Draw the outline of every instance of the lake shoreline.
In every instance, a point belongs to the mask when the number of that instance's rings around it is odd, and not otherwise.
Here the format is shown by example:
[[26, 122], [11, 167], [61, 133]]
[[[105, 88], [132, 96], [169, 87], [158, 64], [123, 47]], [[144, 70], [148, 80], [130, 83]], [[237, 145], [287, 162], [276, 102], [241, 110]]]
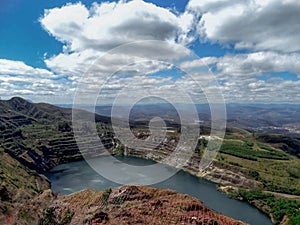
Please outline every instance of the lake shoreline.
[[[180, 171], [176, 175], [178, 178], [178, 174], [182, 174], [179, 176], [184, 176], [184, 177], [177, 180], [175, 179], [179, 179], [174, 177], [175, 183], [170, 179], [167, 184], [159, 185], [161, 186], [155, 185], [157, 186], [153, 185], [154, 187], [166, 189], [166, 188], [175, 190], [176, 192], [180, 193], [184, 193], [192, 196], [197, 198], [210, 208], [211, 208], [215, 211], [236, 219], [239, 219], [239, 217], [235, 217], [229, 214], [229, 215], [219, 210], [214, 208], [214, 204], [217, 204], [217, 207], [231, 208], [226, 205], [221, 206], [226, 202], [224, 199], [230, 199], [227, 194], [218, 190], [217, 184], [216, 183], [206, 179], [202, 177], [196, 176], [186, 169]], [[260, 211], [261, 215], [265, 215], [265, 218], [269, 220], [269, 217], [255, 207], [246, 202], [237, 201], [242, 202], [237, 204], [239, 205], [236, 209], [244, 208], [240, 205], [246, 204], [245, 206], [246, 208], [249, 207], [257, 210], [257, 214]], [[199, 186], [197, 190], [190, 190], [190, 188], [196, 188], [196, 184], [189, 184], [188, 181], [191, 180], [195, 180], [192, 182], [198, 182], [199, 178], [201, 181], [199, 182], [203, 183], [201, 187], [200, 188]], [[250, 213], [246, 213], [247, 211], [247, 209], [245, 213], [243, 211], [244, 216], [248, 216], [248, 218], [254, 218], [254, 217], [262, 219], [263, 222], [265, 220], [261, 218], [257, 215], [255, 216]], [[206, 195], [219, 196], [223, 196], [220, 201], [215, 198], [218, 198], [214, 196], [215, 200], [208, 200]], [[135, 160], [148, 160], [141, 157], [131, 156], [127, 156], [129, 157], [121, 157], [124, 158], [129, 158]], [[71, 165], [64, 164], [65, 165], [61, 165], [57, 168], [57, 172], [66, 166], [66, 168]], [[183, 183], [182, 187], [176, 188], [178, 189], [174, 188], [180, 183]], [[83, 161], [81, 162], [75, 162], [79, 164], [83, 164], [87, 163]], [[94, 182], [99, 182], [95, 177], [93, 181]], [[204, 195], [204, 199], [203, 196], [200, 197], [196, 194]], [[264, 224], [262, 223], [253, 223], [253, 222], [250, 224]], [[96, 187], [102, 190], [106, 188], [104, 188]], [[72, 174], [72, 170], [67, 173]], [[70, 184], [68, 183], [69, 186], [72, 187], [72, 183]], [[87, 183], [89, 182], [81, 181], [83, 183]], [[109, 187], [113, 187], [114, 186], [108, 185]], [[75, 180], [70, 178], [69, 178], [69, 180]], [[241, 220], [247, 222], [249, 221], [245, 220]], [[267, 222], [265, 222], [265, 224], [270, 224]], [[149, 159], [153, 162], [155, 161], [153, 160]], [[204, 189], [206, 188], [210, 189], [208, 190]], [[212, 191], [213, 188], [216, 191]], [[227, 204], [231, 204], [233, 203], [225, 203]], [[52, 190], [55, 191], [53, 188], [52, 186]], [[101, 158], [99, 159], [103, 158], [105, 157], [99, 157]], [[203, 193], [198, 193], [199, 191]], [[187, 180], [182, 180], [182, 179], [186, 179]], [[85, 177], [87, 177], [86, 174]], [[189, 187], [188, 189], [186, 188]], [[187, 193], [190, 192], [192, 193]]]
[[[232, 198], [232, 196], [231, 194], [230, 196], [230, 192], [223, 188], [221, 187], [227, 187], [238, 190], [240, 188], [232, 185], [227, 185], [229, 184], [225, 181], [220, 179], [219, 180], [215, 179], [213, 179], [213, 176], [205, 176], [205, 174], [200, 172], [196, 173], [194, 168], [190, 168], [184, 167], [180, 170], [182, 170], [194, 176], [211, 182], [215, 184], [218, 190], [224, 193], [229, 197]], [[265, 209], [262, 205], [256, 204], [252, 204], [242, 199], [237, 198], [233, 198], [234, 199], [245, 202], [246, 203], [256, 208], [261, 212], [268, 216], [269, 217], [273, 224], [275, 224], [273, 216], [268, 212]], [[155, 161], [156, 163], [160, 163], [154, 158], [146, 157], [144, 157], [141, 155], [133, 155], [129, 154], [126, 156], [140, 158], [144, 159], [149, 160], [149, 159]], [[219, 183], [218, 181], [223, 181]]]

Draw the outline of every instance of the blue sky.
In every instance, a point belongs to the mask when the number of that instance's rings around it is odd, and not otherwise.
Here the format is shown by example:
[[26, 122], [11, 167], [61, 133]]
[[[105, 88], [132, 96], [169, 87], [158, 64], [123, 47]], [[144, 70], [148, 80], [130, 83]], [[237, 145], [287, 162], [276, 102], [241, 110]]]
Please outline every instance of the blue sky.
[[[51, 1], [45, 0], [30, 0], [30, 4], [28, 4], [28, 0], [4, 0], [0, 2], [0, 33], [1, 37], [0, 48], [0, 58], [4, 58], [14, 60], [20, 60], [26, 62], [26, 64], [36, 67], [46, 68], [44, 61], [44, 52], [51, 56], [57, 54], [61, 51], [63, 44], [52, 37], [42, 28], [38, 20], [44, 13], [44, 9], [49, 9], [57, 7], [61, 7], [69, 3], [78, 3], [78, 0], [68, 0], [70, 1], [60, 0]], [[175, 1], [175, 0], [157, 0], [153, 1], [148, 1], [165, 8], [170, 8], [179, 12], [183, 12], [188, 1], [188, 0]], [[220, 49], [219, 46], [210, 48], [211, 45], [204, 44], [203, 47], [212, 53], [216, 50], [216, 54], [223, 54], [224, 50]], [[80, 2], [87, 6], [91, 6], [95, 0], [81, 0]], [[207, 55], [206, 51], [202, 54]], [[104, 2], [113, 2], [112, 0]]]
[[[44, 13], [44, 10], [56, 7], [60, 7], [68, 3], [77, 3], [78, 1], [74, 1], [57, 0], [53, 1], [41, 0], [30, 0], [30, 5], [27, 0], [4, 0], [0, 2], [0, 33], [1, 37], [0, 48], [0, 58], [4, 58], [14, 60], [21, 60], [32, 66], [46, 68], [43, 59], [46, 52], [50, 55], [58, 54], [61, 51], [63, 44], [52, 37], [48, 35], [48, 33], [43, 30], [38, 20]], [[80, 1], [87, 5], [91, 5], [94, 1], [91, 1]]]
[[[4, 0], [0, 2], [0, 96], [4, 99], [12, 97], [16, 95], [36, 101], [45, 101], [53, 103], [71, 103], [80, 78], [92, 62], [109, 50], [119, 45], [138, 40], [159, 40], [182, 45], [194, 52], [201, 60], [207, 64], [220, 84], [219, 88], [223, 93], [226, 102], [255, 102], [300, 103], [300, 79], [300, 49], [299, 38], [300, 4], [297, 0], [281, 1], [243, 1], [239, 2], [211, 0], [189, 0], [177, 1], [173, 0], [163, 1], [156, 0], [112, 1], [97, 1], [91, 0], [73, 1], [58, 0], [52, 1], [42, 0]], [[166, 81], [159, 80], [168, 76], [173, 79], [185, 79], [172, 74], [171, 70], [163, 74], [156, 70], [160, 67], [156, 65], [155, 74], [144, 78], [146, 84], [153, 83], [153, 88], [172, 92], [172, 86], [161, 87]], [[196, 61], [183, 64], [186, 68], [192, 69], [199, 66]], [[143, 83], [136, 83], [137, 93], [143, 88]], [[130, 80], [115, 80], [110, 83], [125, 83]], [[140, 69], [146, 74], [150, 72]], [[191, 87], [182, 83], [184, 87]], [[93, 10], [99, 10], [95, 14]], [[152, 79], [158, 76], [157, 80]], [[282, 10], [273, 10], [277, 8]]]

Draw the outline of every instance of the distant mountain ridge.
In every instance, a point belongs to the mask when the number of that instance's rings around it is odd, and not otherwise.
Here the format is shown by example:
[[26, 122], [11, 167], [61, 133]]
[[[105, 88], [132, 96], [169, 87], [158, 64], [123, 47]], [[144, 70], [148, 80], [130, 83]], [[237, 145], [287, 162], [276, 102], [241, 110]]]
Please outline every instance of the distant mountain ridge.
[[[83, 118], [94, 116], [98, 133], [103, 145], [113, 154], [127, 155], [146, 158], [151, 150], [152, 159], [159, 161], [160, 158], [164, 158], [172, 152], [172, 146], [176, 145], [177, 133], [169, 132], [170, 136], [164, 139], [163, 144], [155, 148], [145, 146], [141, 149], [135, 149], [122, 145], [117, 139], [111, 125], [111, 120], [109, 116], [93, 114], [79, 109], [63, 108], [45, 103], [32, 103], [18, 97], [7, 100], [0, 100], [0, 158], [6, 161], [0, 163], [0, 224], [2, 220], [1, 215], [10, 215], [14, 210], [16, 204], [39, 194], [49, 187], [47, 180], [42, 174], [56, 165], [82, 159], [82, 154], [87, 150], [96, 153], [91, 157], [96, 157], [101, 155], [95, 145], [90, 145], [79, 151], [72, 129], [72, 112], [76, 113]], [[295, 182], [298, 178], [298, 169], [288, 167], [296, 164], [300, 157], [300, 144], [299, 139], [283, 135], [262, 134], [243, 129], [228, 125], [224, 142], [225, 146], [220, 151], [220, 155], [213, 163], [212, 167], [208, 169], [205, 178], [214, 181], [219, 184], [241, 188], [251, 188], [264, 185], [273, 191], [289, 193], [299, 193]], [[139, 138], [147, 137], [147, 120], [154, 115], [160, 115], [162, 107], [158, 109], [152, 106], [150, 110], [139, 108], [133, 116], [131, 131]], [[269, 175], [274, 171], [260, 170], [255, 166], [259, 161], [281, 165], [283, 172], [290, 170], [284, 175], [294, 181], [287, 186], [279, 186], [272, 186], [273, 175], [269, 179]], [[197, 175], [202, 143], [198, 143], [199, 144], [186, 168], [190, 173]], [[241, 121], [246, 121], [251, 125], [251, 120], [255, 120], [256, 114], [259, 110], [252, 108], [249, 114], [250, 121], [247, 117], [240, 117]], [[201, 134], [208, 137], [210, 128], [200, 124]], [[236, 111], [242, 115], [247, 115], [247, 109]], [[167, 120], [171, 118], [172, 111], [166, 111], [171, 115], [166, 115]], [[259, 119], [253, 126], [259, 127]], [[88, 132], [81, 130], [85, 134], [89, 139]], [[299, 157], [297, 159], [285, 153]], [[267, 114], [272, 111], [264, 109]], [[30, 184], [25, 181], [29, 180]], [[253, 164], [255, 169], [252, 169]]]
[[[22, 98], [18, 97], [14, 97], [9, 100], [0, 100], [0, 126], [3, 125], [17, 126], [26, 124], [30, 124], [34, 122], [41, 123], [48, 123], [60, 121], [72, 121], [72, 108], [63, 108], [46, 103], [33, 103], [29, 102]], [[108, 117], [95, 114], [95, 122], [101, 121], [102, 122], [110, 123], [110, 118]], [[83, 116], [88, 112], [78, 109], [74, 109], [78, 112], [82, 112]], [[12, 120], [14, 121], [12, 124]]]
[[16, 116], [21, 115], [26, 116], [29, 118], [38, 120], [39, 119], [57, 120], [58, 119], [70, 119], [71, 117], [71, 111], [68, 109], [62, 108], [52, 105], [45, 103], [33, 103], [26, 101], [26, 100], [19, 97], [15, 97], [9, 100], [0, 100], [0, 107], [1, 105], [0, 114], [2, 116]]
[[[227, 121], [227, 125], [230, 127], [238, 127], [252, 132], [265, 133], [273, 133], [287, 135], [298, 138], [300, 138], [300, 104], [266, 104], [258, 103], [260, 104], [252, 103], [247, 104], [245, 103], [226, 103]], [[131, 110], [130, 117], [130, 121], [143, 122], [143, 120], [148, 120], [158, 115], [163, 116], [166, 120], [179, 122], [178, 111], [177, 113], [174, 109], [180, 108], [184, 115], [188, 116], [189, 112], [185, 111], [186, 105], [184, 104], [177, 104], [173, 106], [169, 104], [160, 103], [158, 104], [141, 104], [135, 105]], [[209, 104], [195, 104], [200, 121], [207, 121], [206, 126], [210, 120], [210, 109]], [[97, 114], [109, 117], [111, 116], [112, 105], [95, 105], [95, 111]], [[127, 117], [128, 105], [124, 104], [125, 105], [114, 105], [114, 111], [118, 111], [118, 117], [123, 118]], [[59, 105], [65, 107], [71, 107], [73, 106], [70, 104]]]

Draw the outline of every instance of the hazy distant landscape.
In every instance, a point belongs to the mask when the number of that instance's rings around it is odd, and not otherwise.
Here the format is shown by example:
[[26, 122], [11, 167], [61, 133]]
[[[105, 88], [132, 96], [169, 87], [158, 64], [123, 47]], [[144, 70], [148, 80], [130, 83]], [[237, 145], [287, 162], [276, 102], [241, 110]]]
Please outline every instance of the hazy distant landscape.
[[[264, 133], [285, 134], [295, 137], [300, 138], [300, 117], [298, 116], [300, 112], [300, 105], [294, 104], [244, 104], [230, 103], [226, 105], [227, 119], [227, 125], [234, 127], [237, 127], [245, 129], [249, 131]], [[131, 109], [130, 120], [135, 121], [146, 121], [156, 116], [161, 116], [165, 119], [179, 122], [179, 116], [174, 106], [166, 104], [139, 104], [141, 105], [136, 105]], [[204, 121], [209, 123], [210, 117], [210, 110], [209, 105], [196, 105], [200, 121]], [[96, 106], [95, 111], [97, 114], [110, 117], [112, 105], [106, 105], [104, 106]], [[129, 106], [124, 105], [122, 106], [113, 106], [117, 109], [119, 118], [125, 118], [124, 112]], [[66, 108], [71, 108], [72, 104], [59, 104], [57, 105]], [[184, 104], [179, 105], [178, 107], [185, 108]], [[89, 111], [93, 111], [93, 106]], [[188, 112], [186, 112], [187, 116]]]

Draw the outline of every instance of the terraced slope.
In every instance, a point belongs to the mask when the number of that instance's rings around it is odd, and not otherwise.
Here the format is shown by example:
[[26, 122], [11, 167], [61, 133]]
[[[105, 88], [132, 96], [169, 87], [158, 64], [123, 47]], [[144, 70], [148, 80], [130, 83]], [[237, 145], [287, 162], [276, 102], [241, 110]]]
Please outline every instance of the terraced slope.
[[[32, 193], [25, 196], [34, 196], [48, 187], [47, 181], [37, 173], [42, 173], [56, 165], [63, 163], [82, 159], [81, 153], [94, 157], [101, 155], [101, 151], [88, 148], [92, 143], [87, 139], [82, 141], [87, 143], [86, 147], [80, 153], [75, 141], [71, 125], [71, 109], [64, 109], [44, 103], [36, 104], [30, 103], [20, 98], [14, 98], [7, 101], [0, 101], [0, 149], [7, 164], [2, 164], [0, 168], [18, 168], [18, 164], [23, 168], [14, 175], [19, 174], [24, 178], [15, 178], [11, 175], [10, 181], [20, 180], [22, 185], [29, 186], [20, 193]], [[205, 147], [207, 136], [207, 128], [202, 128], [202, 136], [193, 155], [185, 169], [193, 174], [206, 178], [235, 191], [242, 188], [247, 190], [256, 189], [262, 192], [276, 192], [275, 196], [294, 195], [300, 195], [300, 180], [299, 139], [269, 134], [254, 134], [245, 130], [233, 128], [227, 129], [224, 143], [217, 158], [204, 173], [199, 173], [198, 165]], [[95, 119], [99, 136], [102, 142], [112, 154], [137, 156], [159, 161], [172, 153], [178, 141], [179, 134], [175, 132], [168, 132], [166, 138], [156, 147], [148, 145], [140, 146], [136, 150], [123, 145], [116, 139], [111, 127], [109, 118], [96, 115]], [[6, 204], [14, 206], [23, 194], [19, 194], [14, 183], [5, 181], [1, 182], [5, 188], [0, 189]], [[146, 139], [149, 135], [149, 131], [142, 126], [132, 127], [132, 131], [137, 138]], [[293, 214], [289, 214], [297, 223], [300, 212], [296, 206], [292, 209], [297, 211]], [[31, 185], [34, 176], [41, 184], [37, 185]], [[278, 216], [275, 222], [279, 222], [285, 218], [285, 214]], [[10, 211], [5, 208], [0, 208], [5, 215], [10, 215]], [[86, 112], [78, 110], [83, 119]], [[255, 204], [262, 209], [266, 206], [265, 204]], [[256, 201], [251, 198], [251, 203]]]
[[[39, 172], [43, 172], [56, 165], [62, 163], [81, 159], [74, 137], [71, 126], [72, 110], [70, 109], [60, 108], [49, 104], [43, 103], [33, 104], [21, 98], [16, 97], [6, 101], [0, 101], [0, 145], [9, 155], [28, 167]], [[110, 123], [110, 119], [106, 117], [95, 115], [95, 120], [97, 123], [105, 125]], [[83, 117], [90, 113], [80, 110], [76, 110], [77, 114]]]

